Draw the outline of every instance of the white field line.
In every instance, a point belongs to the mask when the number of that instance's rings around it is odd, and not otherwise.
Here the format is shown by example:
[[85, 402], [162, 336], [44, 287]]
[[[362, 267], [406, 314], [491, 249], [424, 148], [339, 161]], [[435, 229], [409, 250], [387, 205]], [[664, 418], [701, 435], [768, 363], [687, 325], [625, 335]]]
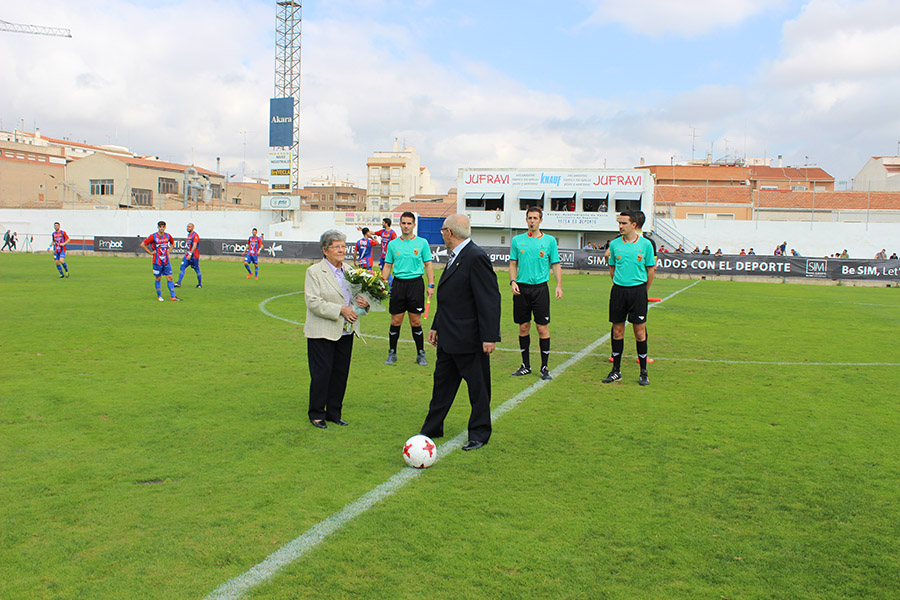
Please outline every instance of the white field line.
[[[680, 362], [691, 362], [717, 364], [740, 364], [786, 366], [834, 366], [838, 367], [851, 366], [900, 366], [900, 363], [892, 362], [820, 362], [798, 361], [765, 361], [714, 359], [706, 359], [682, 357], [669, 357], [654, 355], [653, 360]], [[266, 309], [266, 305], [269, 301], [289, 296], [303, 293], [302, 290], [268, 298], [259, 304], [259, 308], [265, 315], [296, 325], [302, 325], [302, 323], [276, 315]], [[608, 356], [608, 353], [592, 353], [584, 354], [584, 349], [577, 352], [557, 350], [552, 350], [552, 355], [557, 356], [565, 355], [578, 356], [582, 358], [590, 356]], [[520, 348], [507, 348], [497, 347], [495, 351], [520, 353]], [[366, 338], [385, 340], [389, 338], [373, 334], [366, 334]], [[694, 284], [676, 292], [676, 294], [702, 281], [698, 279]], [[413, 344], [413, 340], [401, 339], [400, 342]], [[559, 367], [553, 371], [559, 373]], [[650, 304], [650, 309], [657, 304]], [[885, 305], [870, 305], [874, 306], [887, 306]]]
[[[310, 528], [298, 537], [286, 544], [244, 573], [227, 581], [207, 596], [205, 600], [236, 600], [255, 587], [269, 580], [283, 568], [299, 559], [315, 548], [329, 536], [382, 500], [392, 495], [408, 482], [421, 474], [424, 470], [405, 468], [345, 507]], [[550, 382], [539, 380], [492, 410], [492, 423]], [[607, 333], [576, 353], [553, 371], [557, 377], [609, 339], [611, 334]], [[439, 446], [437, 460], [462, 446], [467, 439], [467, 430]], [[266, 314], [293, 324], [300, 324], [274, 315], [265, 309], [266, 300], [260, 304], [260, 309]], [[662, 302], [698, 284], [699, 280], [667, 296]], [[279, 298], [301, 292], [295, 292], [268, 299]]]

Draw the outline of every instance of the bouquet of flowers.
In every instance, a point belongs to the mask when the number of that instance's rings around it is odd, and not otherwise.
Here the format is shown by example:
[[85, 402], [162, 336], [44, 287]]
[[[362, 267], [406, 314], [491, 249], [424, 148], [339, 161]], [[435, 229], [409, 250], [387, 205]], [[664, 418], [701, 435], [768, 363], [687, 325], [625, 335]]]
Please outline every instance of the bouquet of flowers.
[[[386, 310], [385, 302], [389, 296], [388, 284], [381, 277], [379, 272], [374, 272], [358, 267], [345, 267], [344, 274], [354, 298], [361, 296], [367, 300], [371, 311], [382, 311]], [[360, 316], [368, 311], [359, 307], [354, 304], [354, 308]]]

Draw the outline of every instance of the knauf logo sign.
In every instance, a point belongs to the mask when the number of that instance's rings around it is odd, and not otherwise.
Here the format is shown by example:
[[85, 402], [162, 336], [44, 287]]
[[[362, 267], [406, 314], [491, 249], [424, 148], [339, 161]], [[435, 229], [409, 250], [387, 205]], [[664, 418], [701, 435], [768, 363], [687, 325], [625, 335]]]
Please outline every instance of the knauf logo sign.
[[542, 172], [540, 178], [540, 183], [543, 185], [554, 185], [558, 187], [560, 183], [561, 179], [561, 175], [546, 175]]
[[270, 206], [273, 208], [289, 208], [291, 205], [291, 200], [287, 198], [276, 198], [272, 197], [274, 198], [270, 198]]

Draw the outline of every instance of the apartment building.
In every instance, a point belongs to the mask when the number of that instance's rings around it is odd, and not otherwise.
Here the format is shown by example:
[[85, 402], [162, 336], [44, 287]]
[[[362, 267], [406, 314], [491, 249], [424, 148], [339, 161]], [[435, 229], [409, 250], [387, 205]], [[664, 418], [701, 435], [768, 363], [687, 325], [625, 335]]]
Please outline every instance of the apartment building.
[[428, 168], [421, 165], [421, 160], [414, 147], [405, 146], [400, 150], [399, 141], [395, 138], [393, 150], [388, 152], [376, 151], [367, 160], [367, 203], [369, 211], [391, 211], [414, 196], [424, 194], [435, 194]]

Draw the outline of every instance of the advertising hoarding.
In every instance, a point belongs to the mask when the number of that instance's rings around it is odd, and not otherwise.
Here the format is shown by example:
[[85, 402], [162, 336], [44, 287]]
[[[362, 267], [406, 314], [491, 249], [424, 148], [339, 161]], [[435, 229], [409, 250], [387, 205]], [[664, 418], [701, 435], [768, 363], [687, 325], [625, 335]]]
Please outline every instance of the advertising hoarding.
[[289, 147], [293, 145], [293, 127], [294, 105], [294, 98], [274, 98], [270, 99], [270, 110], [269, 147]]

